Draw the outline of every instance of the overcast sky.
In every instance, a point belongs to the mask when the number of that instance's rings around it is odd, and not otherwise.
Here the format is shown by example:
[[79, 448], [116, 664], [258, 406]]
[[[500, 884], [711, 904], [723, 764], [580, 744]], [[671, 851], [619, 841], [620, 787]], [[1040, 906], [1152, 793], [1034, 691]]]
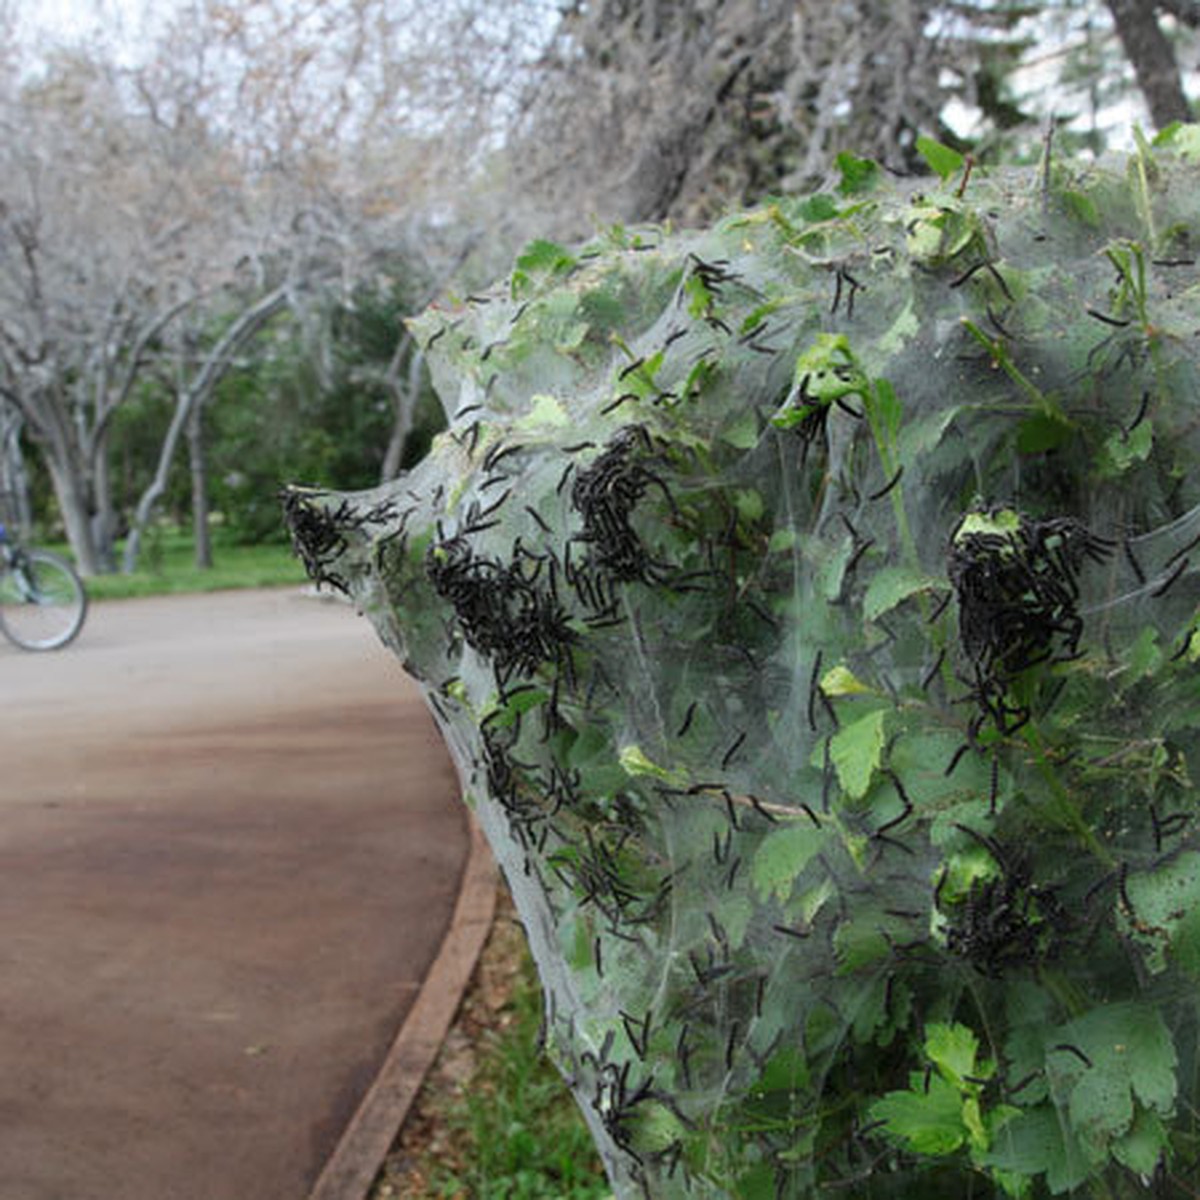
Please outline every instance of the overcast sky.
[[164, 10], [170, 8], [170, 0], [18, 0], [21, 39], [35, 42], [47, 38], [64, 43], [99, 38], [117, 45], [133, 46], [143, 26], [147, 12], [154, 12], [161, 16]]

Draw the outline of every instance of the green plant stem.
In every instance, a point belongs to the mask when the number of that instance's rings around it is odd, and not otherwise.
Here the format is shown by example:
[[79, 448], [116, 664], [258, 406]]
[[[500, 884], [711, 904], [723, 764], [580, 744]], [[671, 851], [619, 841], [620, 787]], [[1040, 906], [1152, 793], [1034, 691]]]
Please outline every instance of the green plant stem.
[[[870, 430], [885, 479], [891, 479], [902, 464], [897, 461], [892, 443], [887, 439], [879, 417], [876, 400], [877, 392], [872, 384], [866, 410]], [[918, 551], [908, 518], [902, 478], [892, 489], [890, 499], [905, 562], [914, 570], [921, 569]], [[944, 655], [940, 672], [945, 687], [952, 688], [954, 681], [953, 665], [949, 655]], [[935, 651], [945, 649], [946, 639], [944, 630], [940, 623], [932, 629], [930, 637]], [[923, 590], [916, 597], [923, 621], [928, 624], [931, 614], [930, 602]]]
[[[893, 452], [893, 447], [881, 424], [875, 385], [871, 384], [864, 398], [869, 426], [885, 480], [893, 477], [899, 466]], [[891, 503], [905, 559], [915, 569], [919, 563], [917, 548], [909, 523], [904, 502], [903, 480], [891, 489]]]
[[963, 328], [986, 349], [996, 365], [1000, 367], [1014, 384], [1027, 396], [1044, 416], [1059, 423], [1068, 424], [1067, 419], [1057, 404], [1031, 381], [1015, 364], [1002, 343], [989, 337], [980, 327], [968, 318], [962, 317], [961, 321]]
[[1023, 737], [1033, 753], [1039, 772], [1049, 788], [1052, 807], [1049, 814], [1060, 827], [1074, 832], [1086, 848], [1102, 863], [1111, 870], [1115, 865], [1115, 861], [1110, 853], [1097, 838], [1084, 819], [1049, 761], [1046, 748], [1039, 729], [1034, 721], [1030, 720], [1022, 730]]

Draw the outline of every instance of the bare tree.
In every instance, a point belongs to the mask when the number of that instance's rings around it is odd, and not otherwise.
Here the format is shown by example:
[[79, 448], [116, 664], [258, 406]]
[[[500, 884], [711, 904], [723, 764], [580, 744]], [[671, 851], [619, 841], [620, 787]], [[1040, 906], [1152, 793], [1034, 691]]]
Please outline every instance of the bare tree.
[[81, 570], [90, 573], [110, 567], [117, 524], [109, 489], [107, 448], [114, 414], [131, 396], [174, 322], [191, 309], [227, 301], [232, 287], [246, 283], [247, 267], [269, 241], [246, 210], [254, 201], [236, 162], [213, 139], [161, 126], [129, 107], [125, 86], [114, 69], [90, 59], [62, 56], [39, 84], [26, 88], [4, 111], [0, 174], [0, 393], [21, 413], [26, 434], [44, 458], [67, 533]]
[[[0, 96], [0, 395], [19, 414], [26, 439], [43, 456], [77, 561], [86, 574], [109, 568], [118, 522], [109, 492], [107, 447], [114, 414], [139, 388], [157, 357], [169, 353], [173, 327], [187, 315], [190, 324], [256, 330], [260, 313], [308, 307], [316, 281], [334, 296], [347, 296], [406, 233], [436, 174], [433, 153], [449, 155], [448, 139], [398, 130], [376, 138], [388, 113], [412, 112], [417, 96], [410, 77], [385, 59], [371, 37], [383, 32], [394, 49], [405, 31], [387, 5], [373, 0], [326, 0], [308, 7], [258, 0], [233, 8], [207, 0], [195, 0], [166, 31], [154, 54], [131, 73], [81, 51], [54, 54], [39, 81]], [[191, 424], [236, 345], [217, 341], [218, 360], [201, 359], [178, 391], [181, 429]], [[153, 498], [139, 507], [139, 522], [153, 509]], [[179, 441], [171, 426], [164, 451]], [[329, 86], [341, 98], [329, 105]]]
[[623, 220], [705, 217], [728, 202], [813, 183], [823, 175], [837, 150], [850, 149], [901, 170], [912, 166], [917, 132], [937, 132], [947, 92], [942, 69], [962, 70], [960, 42], [930, 35], [936, 5], [925, 0], [858, 0], [837, 6], [781, 0], [602, 0], [570, 6], [525, 98], [519, 155], [531, 161], [533, 178], [561, 207]]
[[[1047, 52], [1032, 33], [1046, 17], [1080, 12], [1090, 18], [1112, 16], [1120, 42], [1157, 126], [1190, 116], [1172, 41], [1183, 27], [1200, 27], [1200, 5], [1194, 0], [1109, 0], [1106, 6], [1051, 0], [1030, 6], [995, 0], [848, 0], [837, 5], [795, 0], [582, 0], [570, 5], [523, 93], [512, 158], [522, 164], [522, 184], [542, 196], [564, 231], [577, 233], [590, 219], [706, 221], [726, 206], [820, 185], [839, 151], [849, 151], [904, 173], [924, 168], [915, 146], [918, 133], [955, 143], [959, 136], [945, 121], [950, 100], [979, 115], [973, 136], [986, 144], [1013, 145], [1013, 128], [1027, 121], [1032, 143], [1038, 126], [1008, 89], [1008, 76], [1026, 58]], [[1065, 46], [1051, 48], [1074, 68], [1103, 71], [1101, 60], [1085, 64]], [[1163, 16], [1176, 22], [1170, 38]]]

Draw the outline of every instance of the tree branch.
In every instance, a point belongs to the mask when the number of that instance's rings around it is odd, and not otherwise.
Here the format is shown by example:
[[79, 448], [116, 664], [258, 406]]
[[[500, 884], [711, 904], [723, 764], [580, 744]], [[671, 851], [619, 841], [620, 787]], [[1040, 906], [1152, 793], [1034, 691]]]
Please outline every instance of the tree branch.
[[241, 313], [212, 348], [189, 385], [179, 393], [174, 414], [161, 447], [155, 475], [139, 500], [124, 550], [123, 569], [128, 574], [136, 568], [141, 535], [157, 503], [166, 489], [170, 467], [179, 441], [193, 415], [199, 409], [229, 366], [234, 353], [286, 307], [291, 289], [287, 283], [278, 286]]

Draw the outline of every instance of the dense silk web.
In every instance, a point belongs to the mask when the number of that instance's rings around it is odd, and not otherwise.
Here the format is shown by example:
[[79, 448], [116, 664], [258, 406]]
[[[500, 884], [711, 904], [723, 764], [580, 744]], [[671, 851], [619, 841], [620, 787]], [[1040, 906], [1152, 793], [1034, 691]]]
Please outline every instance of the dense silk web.
[[[1169, 148], [1140, 165], [973, 176], [962, 195], [950, 184], [784, 200], [697, 234], [615, 231], [574, 253], [535, 243], [501, 286], [415, 322], [450, 423], [426, 461], [397, 483], [356, 498], [293, 490], [289, 502], [296, 535], [324, 577], [347, 587], [422, 684], [517, 902], [545, 987], [548, 1045], [590, 1123], [619, 1196], [954, 1195], [1019, 1179], [1058, 1191], [1109, 1172], [1154, 1175], [1193, 1154], [1194, 1062], [1154, 1088], [1133, 1080], [1093, 1099], [1127, 1003], [1166, 1040], [1165, 1060], [1194, 1059], [1200, 932], [1187, 907], [1200, 901], [1196, 784], [1200, 763], [1200, 392], [1198, 374], [1200, 187], [1195, 170]], [[907, 1133], [904, 1115], [949, 1097], [943, 1141]], [[955, 1076], [938, 1055], [944, 1028], [979, 1048], [973, 1069]]]

